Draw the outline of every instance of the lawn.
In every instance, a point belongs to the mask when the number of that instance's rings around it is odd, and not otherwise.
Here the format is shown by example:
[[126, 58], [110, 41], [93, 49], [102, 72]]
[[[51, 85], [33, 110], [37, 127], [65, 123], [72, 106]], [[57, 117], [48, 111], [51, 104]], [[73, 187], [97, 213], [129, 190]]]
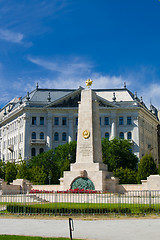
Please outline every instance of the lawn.
[[[0, 235], [0, 240], [69, 240], [69, 238], [49, 238], [37, 237], [23, 236], [8, 235]], [[76, 240], [78, 239], [74, 239], [72, 240]]]

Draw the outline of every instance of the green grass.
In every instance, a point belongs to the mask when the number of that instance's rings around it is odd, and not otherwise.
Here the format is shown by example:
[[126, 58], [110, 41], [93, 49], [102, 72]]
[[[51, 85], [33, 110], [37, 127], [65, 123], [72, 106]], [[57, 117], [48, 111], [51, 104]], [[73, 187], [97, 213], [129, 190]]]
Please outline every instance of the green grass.
[[[3, 240], [69, 240], [69, 238], [49, 238], [37, 237], [23, 236], [8, 235], [0, 235], [0, 239]], [[75, 238], [74, 240], [76, 240]]]

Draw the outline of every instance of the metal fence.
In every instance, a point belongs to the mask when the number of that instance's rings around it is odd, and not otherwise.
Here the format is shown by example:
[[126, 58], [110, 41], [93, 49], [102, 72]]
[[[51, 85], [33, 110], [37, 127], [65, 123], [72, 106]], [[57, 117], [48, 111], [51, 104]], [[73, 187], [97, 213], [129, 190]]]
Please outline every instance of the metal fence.
[[0, 214], [37, 214], [60, 215], [65, 215], [88, 214], [123, 214], [127, 215], [132, 214], [144, 214], [151, 213], [160, 214], [160, 191], [129, 191], [125, 193], [109, 193], [103, 192], [89, 193], [53, 192], [52, 193], [46, 192], [34, 192], [26, 194], [17, 194], [6, 190], [4, 195], [1, 191], [0, 200]]

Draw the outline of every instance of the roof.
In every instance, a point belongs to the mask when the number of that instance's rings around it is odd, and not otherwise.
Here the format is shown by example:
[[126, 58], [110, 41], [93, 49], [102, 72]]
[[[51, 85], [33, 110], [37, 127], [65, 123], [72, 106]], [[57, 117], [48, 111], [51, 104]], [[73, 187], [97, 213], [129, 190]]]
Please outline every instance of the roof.
[[[63, 107], [63, 103], [67, 108], [69, 103], [76, 107], [79, 105], [75, 104], [74, 97], [78, 101], [76, 97], [80, 94], [83, 88], [81, 86], [77, 89], [42, 89], [37, 87], [37, 88], [22, 98], [15, 98], [6, 105], [4, 106], [0, 112], [0, 119], [2, 119], [4, 115], [5, 115], [11, 112], [17, 111], [19, 108], [27, 106], [28, 107], [48, 107]], [[125, 106], [131, 106], [135, 105], [140, 106], [148, 110], [142, 100], [143, 99], [139, 100], [136, 95], [135, 95], [130, 91], [126, 88], [121, 88], [123, 89], [92, 89], [97, 95], [101, 104], [101, 105], [106, 106]], [[154, 115], [156, 115], [157, 111], [154, 111]]]

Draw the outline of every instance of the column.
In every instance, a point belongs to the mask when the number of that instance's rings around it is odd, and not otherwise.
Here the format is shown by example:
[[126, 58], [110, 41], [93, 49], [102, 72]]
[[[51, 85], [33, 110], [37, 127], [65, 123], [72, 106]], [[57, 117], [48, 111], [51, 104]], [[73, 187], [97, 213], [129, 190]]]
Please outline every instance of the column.
[[113, 138], [117, 137], [117, 124], [116, 113], [112, 114], [111, 115], [111, 130], [110, 139], [115, 139]]
[[30, 155], [31, 155], [30, 150], [30, 126], [29, 117], [27, 113], [26, 112], [23, 116], [23, 148], [22, 159], [26, 160], [29, 159]]
[[[8, 156], [9, 155], [8, 152], [9, 151], [8, 148], [8, 126], [6, 126], [6, 136], [7, 134], [6, 141], [6, 157], [5, 161], [6, 163], [9, 159]], [[6, 160], [7, 160], [7, 161], [6, 161]]]
[[52, 113], [48, 113], [47, 118], [47, 140], [46, 138], [47, 142], [47, 146], [48, 150], [52, 148], [52, 134], [53, 136], [52, 131]]
[[74, 139], [73, 134], [73, 124], [74, 126], [73, 121], [73, 115], [74, 114], [70, 113], [68, 119], [68, 142], [70, 142]]
[[17, 125], [18, 129], [17, 142], [17, 159], [18, 161], [20, 156], [18, 155], [20, 154], [19, 147], [19, 140], [20, 126], [20, 118], [19, 120], [18, 118], [17, 123], [18, 127]]

